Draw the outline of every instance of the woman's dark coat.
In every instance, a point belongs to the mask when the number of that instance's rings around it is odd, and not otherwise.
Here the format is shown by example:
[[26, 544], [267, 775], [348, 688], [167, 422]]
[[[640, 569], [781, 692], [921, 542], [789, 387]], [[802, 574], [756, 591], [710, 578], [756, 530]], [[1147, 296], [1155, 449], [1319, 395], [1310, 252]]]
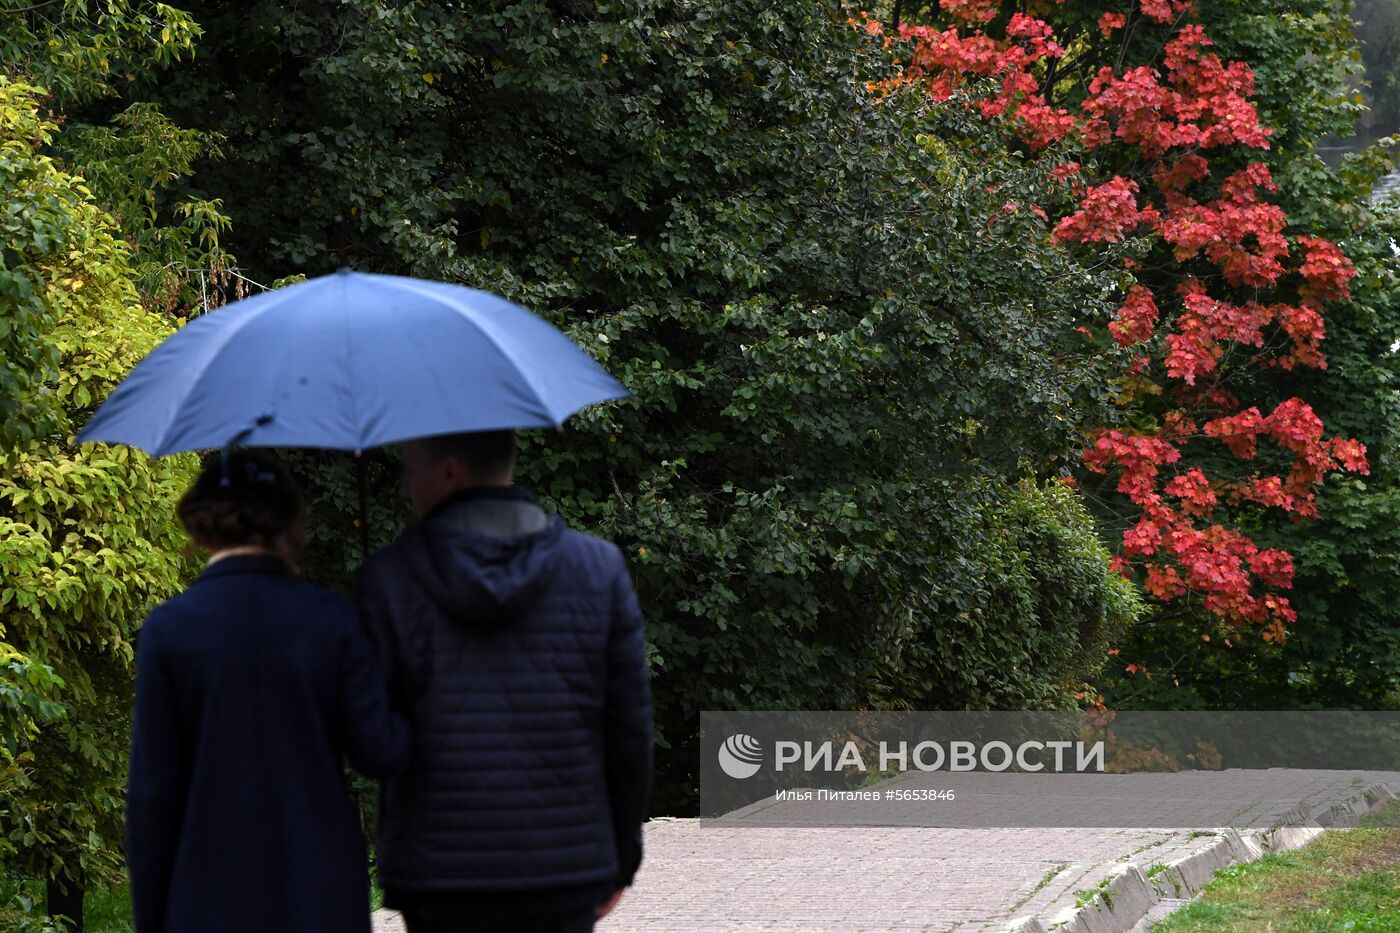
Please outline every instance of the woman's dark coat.
[[343, 757], [368, 776], [383, 777], [405, 766], [408, 747], [405, 723], [388, 708], [383, 680], [349, 602], [297, 578], [280, 559], [267, 555], [237, 555], [213, 562], [187, 591], [156, 608], [138, 637], [137, 687], [127, 805], [126, 847], [137, 933], [279, 933], [366, 933], [370, 930], [366, 854], [357, 811], [348, 792], [342, 767]]

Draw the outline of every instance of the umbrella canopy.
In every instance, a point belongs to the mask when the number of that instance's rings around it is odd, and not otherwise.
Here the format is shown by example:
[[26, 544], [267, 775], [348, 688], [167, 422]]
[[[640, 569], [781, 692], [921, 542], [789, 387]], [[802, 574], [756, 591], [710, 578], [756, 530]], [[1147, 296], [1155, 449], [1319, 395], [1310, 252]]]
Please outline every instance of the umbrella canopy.
[[395, 276], [343, 271], [244, 299], [190, 322], [145, 358], [109, 397], [78, 437], [79, 442], [121, 442], [157, 455], [231, 444], [360, 450], [417, 437], [508, 428], [557, 427], [573, 412], [595, 403], [629, 396], [624, 388], [558, 330], [522, 308], [489, 293], [460, 286]]

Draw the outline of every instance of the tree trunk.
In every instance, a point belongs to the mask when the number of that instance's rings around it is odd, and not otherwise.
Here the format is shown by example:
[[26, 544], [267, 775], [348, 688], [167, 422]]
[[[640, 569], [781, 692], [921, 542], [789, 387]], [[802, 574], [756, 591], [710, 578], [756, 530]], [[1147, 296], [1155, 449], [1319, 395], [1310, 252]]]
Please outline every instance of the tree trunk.
[[61, 915], [65, 920], [64, 926], [72, 933], [84, 933], [83, 900], [85, 886], [82, 882], [67, 878], [50, 877], [46, 883], [47, 910], [50, 915], [57, 917]]

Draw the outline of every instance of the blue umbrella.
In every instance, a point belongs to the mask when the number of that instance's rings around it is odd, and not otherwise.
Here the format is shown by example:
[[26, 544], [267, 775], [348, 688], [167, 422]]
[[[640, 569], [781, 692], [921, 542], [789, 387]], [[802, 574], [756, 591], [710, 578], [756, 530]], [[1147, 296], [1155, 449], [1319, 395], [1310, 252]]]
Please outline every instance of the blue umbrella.
[[[190, 322], [144, 358], [115, 390], [78, 435], [79, 442], [118, 442], [141, 448], [154, 456], [235, 445], [331, 448], [356, 451], [417, 437], [499, 429], [558, 427], [571, 414], [593, 403], [628, 397], [627, 390], [562, 333], [517, 305], [483, 291], [426, 280], [343, 271], [238, 301]], [[362, 520], [364, 512], [364, 467], [358, 467]], [[368, 550], [367, 528], [361, 520], [362, 548]]]
[[343, 271], [245, 299], [190, 322], [146, 357], [109, 397], [77, 437], [80, 442], [121, 442], [159, 455], [229, 445], [313, 447], [358, 450], [428, 435], [510, 428], [558, 427], [573, 412], [595, 403], [629, 396], [623, 387], [562, 333], [522, 308], [489, 293], [460, 286], [396, 276]]

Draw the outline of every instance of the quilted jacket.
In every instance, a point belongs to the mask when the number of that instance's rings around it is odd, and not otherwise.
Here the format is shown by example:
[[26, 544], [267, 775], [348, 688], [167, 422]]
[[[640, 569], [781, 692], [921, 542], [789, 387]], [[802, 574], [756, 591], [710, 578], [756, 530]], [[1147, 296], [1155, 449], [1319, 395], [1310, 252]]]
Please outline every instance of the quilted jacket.
[[389, 679], [390, 696], [413, 725], [409, 768], [382, 784], [378, 849], [380, 884], [404, 892], [517, 892], [596, 885], [603, 890], [630, 885], [641, 859], [641, 830], [652, 785], [652, 706], [641, 615], [623, 556], [613, 544], [567, 528], [558, 516], [547, 515], [522, 488], [472, 488], [455, 494], [368, 561], [359, 578], [359, 613]]

